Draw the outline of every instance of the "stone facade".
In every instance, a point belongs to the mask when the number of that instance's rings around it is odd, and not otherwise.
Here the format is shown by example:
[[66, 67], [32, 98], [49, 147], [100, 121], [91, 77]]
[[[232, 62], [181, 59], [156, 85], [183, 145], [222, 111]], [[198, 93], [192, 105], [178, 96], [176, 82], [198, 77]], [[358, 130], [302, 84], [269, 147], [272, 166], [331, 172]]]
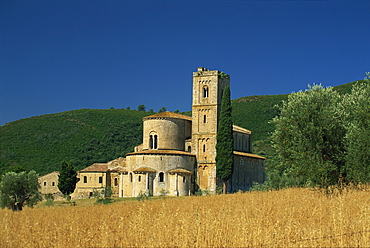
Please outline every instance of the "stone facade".
[[[223, 89], [230, 84], [230, 76], [217, 70], [213, 71], [200, 67], [197, 72], [193, 72], [193, 92], [192, 117], [170, 112], [164, 112], [149, 116], [143, 118], [143, 143], [134, 148], [134, 152], [127, 154], [125, 158], [119, 158], [104, 164], [94, 164], [78, 172], [79, 181], [73, 194], [73, 198], [83, 198], [93, 196], [94, 192], [102, 192], [108, 188], [112, 190], [113, 196], [122, 197], [134, 197], [144, 194], [152, 196], [164, 195], [181, 196], [189, 195], [200, 189], [215, 192], [219, 184], [216, 173], [216, 139]], [[234, 145], [234, 173], [228, 184], [229, 191], [248, 190], [256, 182], [261, 183], [266, 180], [264, 164], [265, 158], [251, 153], [251, 131], [234, 125], [233, 129]]]
[[43, 176], [39, 177], [38, 180], [40, 187], [39, 192], [44, 196], [48, 194], [51, 194], [55, 200], [58, 200], [63, 198], [63, 195], [61, 191], [59, 190], [58, 186], [59, 172], [57, 171], [53, 171], [55, 172], [52, 172]]

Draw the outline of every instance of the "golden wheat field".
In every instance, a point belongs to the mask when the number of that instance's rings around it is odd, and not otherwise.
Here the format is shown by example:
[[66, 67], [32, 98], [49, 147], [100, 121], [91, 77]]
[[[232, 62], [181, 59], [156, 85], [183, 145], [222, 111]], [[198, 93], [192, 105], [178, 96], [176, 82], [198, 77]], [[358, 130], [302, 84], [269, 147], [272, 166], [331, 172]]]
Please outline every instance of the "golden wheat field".
[[341, 194], [328, 195], [313, 189], [288, 189], [279, 191], [238, 193], [234, 194], [196, 197], [166, 198], [154, 200], [117, 202], [110, 205], [77, 206], [41, 208], [31, 209], [27, 208], [20, 212], [13, 212], [9, 210], [0, 210], [1, 221], [0, 238], [0, 247], [175, 247], [340, 247], [370, 247], [370, 188], [364, 188], [360, 190], [346, 190]]

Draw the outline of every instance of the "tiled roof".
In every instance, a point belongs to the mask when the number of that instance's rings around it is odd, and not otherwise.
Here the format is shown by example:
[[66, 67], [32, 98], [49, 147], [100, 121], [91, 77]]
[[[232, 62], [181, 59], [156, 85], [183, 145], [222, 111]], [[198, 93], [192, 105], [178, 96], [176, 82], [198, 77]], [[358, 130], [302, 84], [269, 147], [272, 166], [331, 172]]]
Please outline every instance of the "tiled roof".
[[165, 155], [183, 155], [190, 156], [194, 156], [196, 155], [188, 152], [183, 151], [165, 150], [158, 150], [154, 149], [152, 150], [147, 150], [138, 152], [134, 152], [126, 154], [126, 156], [137, 155], [154, 155], [158, 154]]
[[105, 164], [101, 163], [95, 163], [81, 170], [80, 172], [104, 172], [108, 170], [108, 164], [104, 163]]
[[147, 167], [143, 166], [145, 167], [141, 167], [132, 171], [136, 172], [155, 172], [157, 171], [151, 168]]
[[194, 174], [190, 171], [185, 169], [179, 168], [174, 168], [176, 169], [169, 170], [168, 173], [179, 173]]
[[259, 159], [261, 159], [265, 160], [267, 158], [258, 155], [256, 154], [247, 153], [243, 152], [233, 151], [234, 155], [242, 156], [247, 157]]
[[236, 125], [233, 125], [233, 131], [243, 133], [249, 134], [253, 133], [251, 131]]
[[170, 112], [171, 111], [168, 111], [164, 112], [148, 116], [143, 118], [143, 120], [149, 119], [164, 118], [169, 118], [182, 119], [192, 121], [192, 117], [176, 113]]

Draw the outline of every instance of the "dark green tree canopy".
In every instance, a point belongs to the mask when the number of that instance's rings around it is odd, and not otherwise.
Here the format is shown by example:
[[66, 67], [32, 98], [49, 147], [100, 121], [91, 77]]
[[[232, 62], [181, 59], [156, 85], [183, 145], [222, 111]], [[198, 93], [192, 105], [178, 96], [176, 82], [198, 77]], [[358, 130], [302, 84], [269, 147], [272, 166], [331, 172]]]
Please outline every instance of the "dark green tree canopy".
[[14, 211], [21, 211], [24, 205], [30, 206], [31, 207], [38, 203], [37, 202], [41, 200], [41, 196], [38, 190], [40, 187], [38, 181], [38, 175], [35, 171], [25, 172], [24, 171], [19, 173], [11, 172], [6, 173], [1, 177], [0, 190], [0, 208], [8, 208]]
[[223, 180], [224, 184], [224, 194], [226, 190], [225, 186], [225, 182], [230, 179], [233, 173], [233, 167], [234, 163], [233, 158], [233, 126], [231, 116], [232, 111], [230, 97], [230, 86], [226, 86], [223, 92], [218, 130], [217, 134], [216, 155], [216, 173], [219, 178]]
[[368, 79], [363, 82], [354, 85], [351, 93], [341, 95], [332, 88], [324, 88], [320, 85], [315, 85], [303, 92], [290, 94], [287, 100], [280, 107], [281, 114], [273, 119], [276, 128], [272, 136], [273, 142], [280, 159], [279, 170], [283, 171], [285, 175], [295, 180], [296, 185], [309, 185], [325, 187], [345, 182], [365, 183], [370, 181], [370, 83]]
[[74, 192], [77, 181], [76, 172], [73, 165], [64, 161], [62, 164], [61, 169], [58, 180], [58, 187], [60, 190], [64, 195], [68, 195]]

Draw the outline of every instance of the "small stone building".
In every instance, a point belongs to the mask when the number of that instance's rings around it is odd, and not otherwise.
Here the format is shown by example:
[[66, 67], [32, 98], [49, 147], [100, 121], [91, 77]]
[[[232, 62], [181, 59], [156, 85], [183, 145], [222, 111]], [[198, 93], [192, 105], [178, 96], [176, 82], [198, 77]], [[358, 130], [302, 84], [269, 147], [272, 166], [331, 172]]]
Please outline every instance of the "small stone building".
[[58, 186], [59, 172], [57, 171], [53, 171], [55, 172], [52, 172], [43, 176], [39, 177], [38, 180], [40, 187], [39, 192], [44, 196], [48, 194], [54, 195], [53, 196], [54, 200], [58, 200], [63, 198], [63, 195], [61, 191], [59, 190]]
[[[124, 197], [135, 197], [141, 194], [145, 194], [153, 196], [161, 195], [184, 196], [189, 195], [200, 189], [215, 192], [221, 184], [216, 175], [216, 139], [223, 89], [230, 84], [230, 76], [217, 70], [213, 71], [200, 67], [197, 72], [193, 72], [193, 94], [192, 117], [170, 112], [164, 112], [148, 116], [143, 118], [143, 143], [134, 148], [134, 152], [126, 154], [126, 158], [121, 158], [102, 164], [94, 164], [78, 172], [79, 181], [73, 194], [74, 198], [92, 197], [94, 191], [102, 191], [108, 188], [112, 190], [113, 196]], [[234, 172], [232, 177], [228, 182], [228, 191], [232, 192], [249, 190], [254, 182], [263, 183], [266, 179], [264, 162], [265, 158], [252, 153], [252, 132], [244, 128], [234, 125], [233, 129], [234, 147]]]

